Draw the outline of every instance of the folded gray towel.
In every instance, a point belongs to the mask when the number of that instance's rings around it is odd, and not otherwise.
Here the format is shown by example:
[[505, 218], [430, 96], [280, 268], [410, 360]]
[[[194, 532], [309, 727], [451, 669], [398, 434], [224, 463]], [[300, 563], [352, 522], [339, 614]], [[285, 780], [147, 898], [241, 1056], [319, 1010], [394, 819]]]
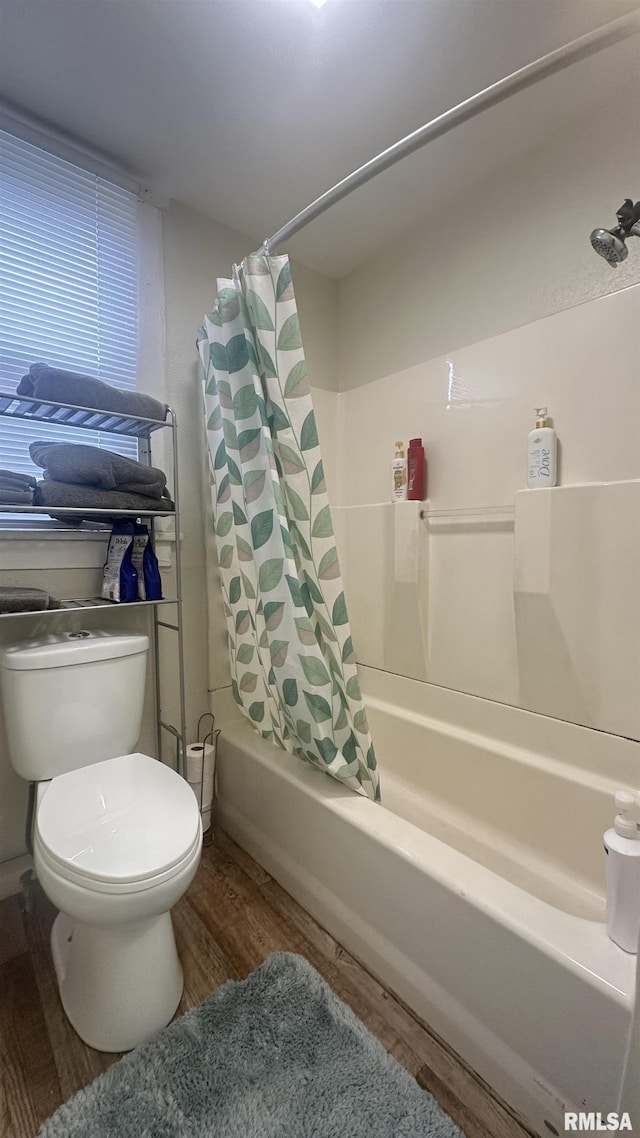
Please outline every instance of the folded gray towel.
[[0, 613], [24, 612], [33, 611], [43, 611], [51, 607], [58, 607], [57, 601], [50, 605], [51, 599], [46, 591], [32, 588], [6, 587], [0, 587]]
[[35, 464], [45, 470], [45, 478], [49, 480], [97, 487], [106, 490], [115, 490], [160, 499], [166, 490], [166, 476], [162, 471], [109, 451], [82, 444], [60, 444], [50, 441], [38, 441], [30, 444], [29, 451]]
[[[51, 516], [67, 521], [81, 521], [91, 511], [96, 509], [117, 510], [134, 510], [143, 515], [159, 511], [174, 511], [174, 504], [168, 496], [156, 499], [141, 495], [112, 490], [106, 490], [91, 486], [86, 486], [51, 480], [39, 481], [34, 492], [34, 504], [48, 507]], [[55, 507], [78, 508], [78, 514], [73, 516], [56, 514]]]
[[0, 468], [0, 486], [9, 489], [20, 490], [33, 489], [36, 484], [36, 479], [31, 476], [22, 474], [5, 469]]
[[17, 394], [55, 402], [69, 403], [90, 408], [162, 421], [166, 420], [167, 406], [146, 394], [118, 389], [98, 379], [51, 367], [41, 361], [30, 365], [28, 374], [22, 377], [17, 389]]
[[0, 482], [0, 504], [13, 505], [23, 504], [26, 505], [31, 505], [33, 501], [34, 490], [30, 489], [15, 489], [10, 486], [5, 486]]

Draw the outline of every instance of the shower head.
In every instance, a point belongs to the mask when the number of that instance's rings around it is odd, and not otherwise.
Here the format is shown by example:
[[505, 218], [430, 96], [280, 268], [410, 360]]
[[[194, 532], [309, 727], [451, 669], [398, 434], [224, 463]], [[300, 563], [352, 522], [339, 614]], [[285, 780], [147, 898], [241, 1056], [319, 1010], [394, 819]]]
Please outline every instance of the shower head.
[[628, 257], [628, 249], [625, 240], [630, 236], [640, 236], [640, 202], [633, 203], [632, 199], [626, 199], [616, 214], [619, 224], [610, 230], [604, 229], [595, 229], [591, 234], [590, 239], [592, 248], [614, 268]]
[[623, 238], [617, 235], [616, 230], [597, 229], [592, 231], [590, 239], [593, 249], [610, 264], [614, 268], [628, 256], [628, 249]]

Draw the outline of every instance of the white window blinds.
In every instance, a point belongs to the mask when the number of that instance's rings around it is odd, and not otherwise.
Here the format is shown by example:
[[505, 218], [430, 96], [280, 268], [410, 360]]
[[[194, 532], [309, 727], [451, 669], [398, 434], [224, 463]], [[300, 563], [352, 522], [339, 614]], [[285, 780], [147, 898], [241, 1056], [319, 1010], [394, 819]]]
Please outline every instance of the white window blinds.
[[[31, 364], [36, 361], [99, 378], [119, 388], [136, 388], [138, 292], [137, 200], [135, 194], [24, 141], [0, 130], [0, 389], [13, 392]], [[0, 467], [37, 476], [41, 474], [30, 459], [28, 445], [37, 438], [100, 445], [136, 457], [135, 440], [13, 420], [0, 416]]]

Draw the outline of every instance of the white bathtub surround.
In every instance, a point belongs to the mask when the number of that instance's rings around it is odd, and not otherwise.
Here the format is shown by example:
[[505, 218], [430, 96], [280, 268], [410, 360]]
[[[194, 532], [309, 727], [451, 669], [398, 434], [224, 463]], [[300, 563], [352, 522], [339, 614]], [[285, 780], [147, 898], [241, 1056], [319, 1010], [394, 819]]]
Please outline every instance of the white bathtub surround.
[[556, 908], [591, 920], [604, 921], [604, 860], [601, 837], [611, 823], [615, 789], [637, 785], [640, 766], [640, 744], [474, 698], [365, 668], [361, 676], [373, 733], [384, 760], [384, 806]]
[[427, 678], [429, 651], [429, 549], [427, 525], [419, 516], [429, 506], [428, 502], [402, 501], [380, 503], [355, 507], [333, 507], [332, 512], [341, 565], [343, 569], [351, 623], [354, 630], [354, 644], [359, 662], [423, 679]]
[[[620, 594], [621, 567], [609, 546], [621, 547], [627, 566], [636, 556], [638, 507], [617, 497], [636, 493], [631, 489], [593, 491], [593, 521], [583, 520], [567, 563], [568, 539], [579, 520], [560, 522], [572, 485], [635, 482], [640, 476], [640, 387], [637, 382], [640, 285], [635, 285], [463, 348], [339, 393], [339, 510], [334, 510], [358, 662], [492, 699], [575, 720], [622, 734], [638, 734], [637, 700], [628, 696], [638, 662], [632, 663], [633, 597]], [[553, 654], [565, 650], [569, 663], [544, 692], [538, 680], [547, 663], [544, 652], [536, 654], [521, 602], [514, 599], [514, 503], [522, 514], [527, 478], [527, 437], [536, 405], [548, 404], [559, 439], [559, 487], [555, 490], [553, 531], [565, 544], [554, 544], [550, 572], [559, 596], [553, 596]], [[395, 439], [423, 436], [427, 460], [428, 516], [418, 528], [418, 579], [411, 583], [402, 569], [410, 548], [398, 549], [398, 522], [388, 498], [389, 455]], [[591, 636], [599, 659], [576, 658], [577, 596], [590, 612], [582, 636]], [[577, 578], [573, 594], [568, 575]], [[603, 688], [594, 691], [606, 671]]]
[[640, 738], [640, 612], [639, 589], [640, 559], [640, 479], [621, 482], [589, 483], [546, 490], [523, 490], [515, 494], [514, 592], [516, 637], [521, 705], [544, 714], [561, 717], [636, 739]]
[[565, 1109], [615, 1110], [619, 1094], [634, 985], [634, 960], [609, 941], [604, 928], [604, 881], [601, 834], [609, 822], [613, 789], [637, 780], [639, 744], [368, 669], [361, 670], [365, 699], [382, 767], [383, 806], [364, 801], [291, 761], [238, 723], [228, 723], [220, 742], [220, 823], [338, 938], [435, 1030], [541, 1135], [546, 1119], [562, 1133]]
[[[629, 1034], [624, 1077], [621, 1091], [619, 1107], [620, 1111], [628, 1111], [633, 1119], [640, 1117], [640, 1013], [636, 1002], [631, 1029]], [[640, 950], [636, 957], [636, 991], [640, 993]]]

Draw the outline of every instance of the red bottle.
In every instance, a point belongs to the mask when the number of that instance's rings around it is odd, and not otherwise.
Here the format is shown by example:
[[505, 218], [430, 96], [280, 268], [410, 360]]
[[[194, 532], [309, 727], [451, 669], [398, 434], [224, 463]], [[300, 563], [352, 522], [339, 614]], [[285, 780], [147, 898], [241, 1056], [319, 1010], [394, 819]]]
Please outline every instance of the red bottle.
[[421, 501], [425, 499], [425, 453], [421, 438], [410, 440], [407, 457], [408, 484], [407, 495], [408, 500]]

